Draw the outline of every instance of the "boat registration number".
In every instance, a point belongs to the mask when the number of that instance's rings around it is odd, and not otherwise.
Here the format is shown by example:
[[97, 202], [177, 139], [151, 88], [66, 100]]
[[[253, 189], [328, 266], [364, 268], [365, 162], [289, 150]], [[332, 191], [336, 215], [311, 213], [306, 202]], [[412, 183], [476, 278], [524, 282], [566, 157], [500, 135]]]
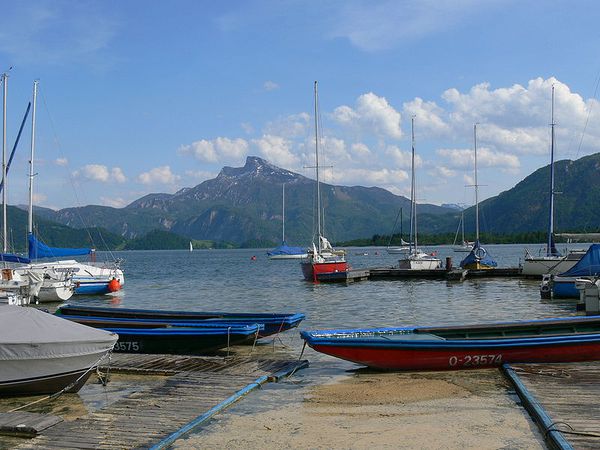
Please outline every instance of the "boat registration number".
[[502, 354], [489, 354], [487, 355], [466, 355], [461, 357], [455, 356], [450, 356], [448, 362], [450, 367], [462, 366], [469, 367], [488, 365], [495, 364], [502, 364]]
[[136, 352], [141, 350], [141, 348], [138, 342], [134, 341], [118, 341], [115, 345], [114, 350], [117, 351], [124, 351], [122, 352], [132, 351]]

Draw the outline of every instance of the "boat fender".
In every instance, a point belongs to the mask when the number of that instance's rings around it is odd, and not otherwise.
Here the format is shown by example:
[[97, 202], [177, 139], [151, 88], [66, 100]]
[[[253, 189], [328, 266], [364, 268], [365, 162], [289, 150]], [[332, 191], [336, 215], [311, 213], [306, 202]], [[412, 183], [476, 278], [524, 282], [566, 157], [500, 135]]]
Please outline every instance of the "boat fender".
[[121, 286], [119, 282], [116, 278], [113, 278], [108, 284], [108, 291], [111, 292], [116, 292], [120, 290]]
[[487, 252], [486, 251], [483, 247], [479, 247], [475, 252], [475, 256], [480, 259], [482, 259], [486, 256]]

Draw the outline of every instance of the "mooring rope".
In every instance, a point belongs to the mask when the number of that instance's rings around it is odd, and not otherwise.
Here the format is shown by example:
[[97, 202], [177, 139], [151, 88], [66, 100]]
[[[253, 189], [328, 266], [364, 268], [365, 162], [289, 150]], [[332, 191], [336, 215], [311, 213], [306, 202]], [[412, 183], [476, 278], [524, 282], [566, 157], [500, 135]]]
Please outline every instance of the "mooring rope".
[[259, 329], [257, 326], [257, 330], [254, 337], [253, 343], [251, 348], [250, 353], [249, 355], [253, 355], [252, 354], [255, 349], [256, 344], [259, 337]]
[[[546, 429], [545, 432], [545, 438], [547, 438], [550, 432], [557, 432], [567, 434], [583, 436], [600, 438], [600, 433], [585, 431], [577, 431], [570, 425], [566, 422], [562, 421], [552, 422]], [[555, 427], [560, 424], [565, 426], [569, 428], [569, 430], [565, 430]]]

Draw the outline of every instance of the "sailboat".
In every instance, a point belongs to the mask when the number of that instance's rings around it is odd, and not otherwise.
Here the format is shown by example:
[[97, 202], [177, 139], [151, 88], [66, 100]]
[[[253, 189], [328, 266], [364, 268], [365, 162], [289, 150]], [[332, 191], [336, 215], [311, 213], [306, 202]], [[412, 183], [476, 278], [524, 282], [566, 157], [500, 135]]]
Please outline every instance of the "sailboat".
[[79, 294], [103, 294], [118, 291], [124, 283], [124, 275], [117, 262], [113, 263], [95, 263], [95, 250], [90, 248], [58, 248], [50, 247], [37, 239], [33, 232], [33, 180], [34, 176], [33, 167], [35, 140], [35, 107], [38, 82], [34, 81], [33, 102], [31, 156], [30, 161], [29, 190], [28, 248], [29, 259], [56, 258], [68, 256], [91, 255], [92, 263], [82, 263], [75, 260], [62, 260], [49, 262], [33, 263], [23, 267], [19, 267], [18, 271], [30, 274], [42, 274], [46, 281], [48, 289], [40, 290], [40, 301], [65, 301], [74, 293]]
[[290, 259], [301, 259], [307, 257], [307, 252], [304, 248], [288, 246], [285, 239], [285, 183], [282, 186], [282, 244], [274, 249], [267, 252], [269, 259], [277, 260]]
[[411, 204], [410, 227], [410, 241], [408, 254], [403, 258], [399, 260], [399, 269], [422, 270], [431, 270], [441, 268], [442, 264], [441, 260], [432, 254], [428, 254], [418, 249], [417, 228], [415, 168], [415, 146], [414, 123], [414, 117], [411, 117], [411, 124], [412, 147], [411, 168]]
[[470, 252], [460, 263], [460, 268], [473, 270], [490, 269], [497, 267], [497, 263], [487, 253], [486, 249], [481, 246], [479, 238], [479, 213], [477, 171], [477, 124], [474, 124], [474, 178], [476, 217], [476, 239]]
[[555, 135], [554, 110], [554, 84], [552, 90], [551, 115], [551, 130], [550, 189], [548, 230], [547, 241], [545, 250], [545, 254], [533, 255], [526, 249], [522, 270], [523, 276], [540, 277], [547, 274], [554, 275], [565, 272], [572, 268], [582, 257], [587, 252], [584, 250], [573, 250], [563, 255], [556, 249], [554, 238], [554, 183], [555, 179], [554, 162]]
[[[394, 254], [405, 253], [410, 250], [410, 243], [405, 241], [404, 242], [402, 231], [402, 213], [403, 209], [400, 208], [394, 224], [386, 250], [388, 254]], [[400, 217], [400, 246], [390, 246], [393, 238], [396, 225]]]
[[314, 83], [315, 124], [316, 186], [317, 190], [316, 201], [317, 235], [317, 244], [313, 240], [312, 247], [309, 251], [306, 258], [302, 260], [301, 265], [302, 271], [305, 279], [310, 281], [317, 282], [320, 274], [344, 274], [350, 269], [343, 253], [334, 250], [328, 239], [323, 234], [321, 216], [321, 199], [319, 169], [319, 152], [318, 85], [316, 80]]
[[193, 244], [191, 240], [189, 243], [189, 252], [192, 252], [193, 250]]
[[[452, 247], [454, 252], [469, 252], [472, 250], [474, 242], [470, 242], [465, 240], [464, 229], [464, 210], [461, 210], [461, 216], [457, 230]], [[459, 231], [461, 231], [462, 241], [461, 239], [461, 244], [457, 245], [457, 240]]]

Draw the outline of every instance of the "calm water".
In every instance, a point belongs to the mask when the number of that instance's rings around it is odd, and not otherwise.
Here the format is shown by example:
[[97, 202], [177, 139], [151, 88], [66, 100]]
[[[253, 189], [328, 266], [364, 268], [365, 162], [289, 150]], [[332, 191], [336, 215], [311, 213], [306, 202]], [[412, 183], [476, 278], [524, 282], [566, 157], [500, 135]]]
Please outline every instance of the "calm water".
[[[503, 321], [575, 315], [576, 300], [540, 300], [538, 281], [513, 278], [468, 280], [461, 282], [421, 280], [366, 281], [349, 284], [313, 284], [302, 279], [299, 261], [270, 261], [263, 250], [247, 249], [241, 250], [149, 251], [118, 252], [114, 255], [124, 259], [126, 286], [117, 295], [88, 297], [75, 296], [69, 302], [92, 305], [141, 308], [254, 312], [303, 312], [307, 317], [300, 325], [300, 329], [449, 324]], [[230, 409], [233, 414], [249, 414], [261, 409], [272, 409], [291, 404], [301, 405], [306, 393], [314, 385], [325, 383], [360, 366], [321, 354], [307, 348], [302, 357], [309, 360], [310, 366], [281, 383], [271, 383]], [[30, 412], [79, 411], [94, 410], [112, 401], [132, 387], [113, 382], [105, 388], [96, 383], [89, 383], [77, 394], [64, 395], [54, 402], [28, 408]], [[235, 353], [282, 357], [296, 360], [301, 354], [303, 343], [297, 330], [291, 330], [278, 337], [264, 339], [262, 344], [253, 349], [249, 346], [236, 347]], [[348, 248], [348, 259], [352, 267], [359, 268], [392, 266], [397, 264], [397, 255], [388, 255], [384, 248]], [[524, 245], [485, 246], [501, 267], [517, 267], [524, 253]], [[448, 255], [456, 266], [466, 254], [453, 252], [448, 245], [428, 248], [444, 260]], [[13, 399], [0, 401], [1, 412], [30, 400]], [[18, 439], [0, 438], [0, 449], [12, 447]], [[53, 305], [45, 304], [41, 307], [52, 309]], [[528, 246], [537, 252], [537, 246]]]
[[[513, 278], [467, 280], [463, 282], [450, 282], [434, 280], [412, 280], [366, 281], [349, 284], [313, 284], [303, 280], [298, 260], [270, 261], [263, 250], [243, 249], [244, 250], [138, 251], [123, 252], [116, 255], [125, 259], [124, 266], [126, 285], [116, 296], [90, 297], [73, 296], [70, 303], [81, 303], [105, 306], [168, 309], [264, 312], [303, 312], [307, 317], [300, 327], [304, 329], [439, 324], [444, 323], [487, 322], [573, 315], [575, 311], [575, 301], [540, 300], [538, 281]], [[349, 248], [347, 258], [353, 268], [391, 266], [397, 264], [397, 255], [388, 255], [384, 248]], [[523, 245], [491, 245], [486, 247], [501, 267], [517, 267], [524, 252]], [[443, 261], [449, 255], [455, 266], [467, 254], [454, 252], [449, 246], [430, 247]]]

